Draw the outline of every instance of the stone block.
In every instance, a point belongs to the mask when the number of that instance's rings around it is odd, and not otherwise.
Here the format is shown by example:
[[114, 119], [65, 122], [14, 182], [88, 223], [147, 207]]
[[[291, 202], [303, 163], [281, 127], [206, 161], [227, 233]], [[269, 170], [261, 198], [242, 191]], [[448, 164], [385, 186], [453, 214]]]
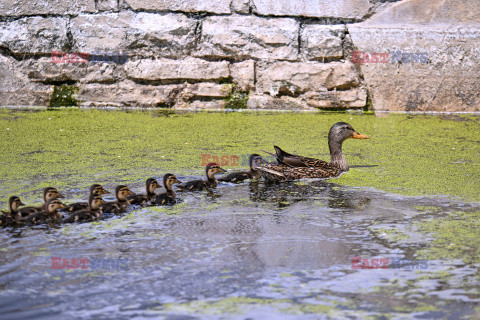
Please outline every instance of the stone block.
[[352, 63], [348, 62], [334, 62], [330, 63], [308, 62], [277, 62], [269, 64], [261, 63], [258, 64], [256, 93], [267, 93], [273, 96], [280, 96], [284, 95], [293, 96], [297, 96], [309, 91], [317, 91], [323, 89], [331, 90], [334, 89], [347, 89], [358, 86], [361, 82], [358, 72]]
[[202, 28], [202, 38], [198, 49], [195, 55], [201, 57], [211, 57], [230, 58], [235, 60], [249, 58], [268, 60], [273, 60], [277, 59], [286, 60], [296, 60], [298, 55], [298, 31], [299, 27], [298, 22], [293, 19], [285, 18], [281, 18], [265, 19], [253, 16], [216, 16], [207, 18], [203, 21]]
[[67, 46], [68, 41], [67, 34], [67, 20], [63, 18], [59, 18], [53, 17], [49, 18], [37, 17], [28, 17], [12, 21], [0, 23], [0, 47], [4, 47], [15, 53], [48, 53], [54, 50], [60, 50]]
[[124, 0], [129, 7], [134, 10], [163, 11], [172, 11], [193, 13], [202, 12], [218, 14], [227, 14], [231, 13], [230, 5], [230, 1], [220, 0], [184, 0], [180, 1], [176, 0], [158, 0], [154, 1], [150, 0]]
[[252, 0], [255, 8], [254, 12], [260, 15], [268, 16], [272, 15], [277, 16], [295, 16], [323, 18], [363, 19], [366, 16], [370, 9], [371, 5], [369, 0], [344, 0], [340, 1], [334, 0], [299, 0], [295, 1], [289, 0], [279, 0], [275, 1], [267, 0]]
[[194, 58], [182, 60], [159, 59], [155, 60], [146, 60], [130, 61], [125, 64], [125, 69], [128, 77], [132, 79], [152, 81], [173, 80], [197, 80], [201, 81], [210, 80], [219, 80], [227, 78], [230, 76], [229, 64], [227, 61], [213, 62], [206, 61]]
[[338, 25], [306, 25], [303, 29], [301, 35], [301, 46], [302, 56], [307, 60], [339, 59], [343, 57], [343, 37], [345, 33], [345, 27]]
[[242, 62], [237, 63], [233, 63], [230, 68], [231, 72], [232, 81], [236, 84], [241, 91], [250, 91], [255, 89], [255, 61], [251, 60], [247, 60]]
[[122, 12], [118, 13], [106, 13], [94, 15], [81, 15], [73, 19], [71, 28], [75, 44], [74, 50], [86, 52], [109, 52], [116, 51], [142, 54], [146, 56], [159, 56], [176, 57], [188, 54], [195, 44], [195, 38], [194, 34], [197, 22], [193, 19], [189, 18], [182, 14], [166, 14]]
[[29, 1], [31, 0], [2, 0], [0, 3], [0, 16], [10, 16], [15, 17], [31, 15], [37, 15], [56, 14], [63, 15], [67, 14], [72, 15], [83, 13], [91, 13], [95, 12], [95, 0], [65, 0], [61, 1], [55, 0]]

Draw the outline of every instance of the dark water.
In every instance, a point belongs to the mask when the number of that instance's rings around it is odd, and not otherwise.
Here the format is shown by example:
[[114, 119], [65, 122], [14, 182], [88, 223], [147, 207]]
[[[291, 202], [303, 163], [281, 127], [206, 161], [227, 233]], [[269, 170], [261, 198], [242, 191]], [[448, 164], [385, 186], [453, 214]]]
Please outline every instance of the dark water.
[[[54, 227], [43, 226], [0, 230], [0, 319], [68, 319], [241, 319], [390, 319], [472, 319], [480, 317], [478, 265], [466, 265], [460, 260], [427, 260], [412, 267], [378, 269], [352, 269], [352, 257], [407, 260], [419, 263], [418, 251], [428, 246], [431, 239], [416, 229], [414, 222], [433, 218], [433, 214], [419, 208], [435, 208], [435, 217], [455, 211], [479, 210], [475, 204], [454, 203], [446, 199], [412, 198], [392, 195], [372, 190], [343, 187], [327, 182], [316, 181], [267, 185], [262, 182], [237, 185], [222, 184], [213, 192], [178, 194], [184, 201], [173, 207], [139, 208], [121, 217], [114, 217], [103, 222]], [[52, 270], [53, 257], [64, 259], [88, 259], [87, 269]]]

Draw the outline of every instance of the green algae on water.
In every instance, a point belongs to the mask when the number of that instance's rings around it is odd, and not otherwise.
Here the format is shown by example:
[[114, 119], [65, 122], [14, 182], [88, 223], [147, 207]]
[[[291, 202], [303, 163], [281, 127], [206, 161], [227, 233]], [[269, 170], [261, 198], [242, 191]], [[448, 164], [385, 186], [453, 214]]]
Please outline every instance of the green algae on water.
[[[4, 138], [1, 142], [0, 167], [3, 205], [11, 194], [18, 194], [30, 202], [41, 202], [41, 189], [52, 184], [61, 190], [86, 191], [91, 183], [101, 183], [110, 188], [121, 183], [130, 184], [141, 189], [147, 176], [160, 178], [166, 172], [189, 176], [202, 177], [204, 173], [204, 159], [223, 159], [221, 164], [232, 171], [246, 168], [248, 155], [266, 150], [273, 151], [273, 145], [282, 146], [286, 151], [328, 160], [327, 134], [331, 124], [340, 121], [349, 122], [357, 130], [370, 136], [369, 140], [346, 140], [343, 150], [351, 170], [333, 181], [338, 184], [360, 187], [369, 187], [406, 195], [445, 195], [469, 201], [479, 201], [480, 151], [480, 123], [476, 117], [457, 117], [452, 119], [438, 116], [420, 116], [394, 115], [384, 118], [377, 118], [372, 115], [357, 115], [345, 113], [195, 113], [159, 115], [155, 112], [118, 112], [94, 110], [60, 109], [54, 112], [46, 111], [35, 112], [0, 110], [1, 129]], [[230, 161], [232, 156], [238, 157], [239, 161]]]

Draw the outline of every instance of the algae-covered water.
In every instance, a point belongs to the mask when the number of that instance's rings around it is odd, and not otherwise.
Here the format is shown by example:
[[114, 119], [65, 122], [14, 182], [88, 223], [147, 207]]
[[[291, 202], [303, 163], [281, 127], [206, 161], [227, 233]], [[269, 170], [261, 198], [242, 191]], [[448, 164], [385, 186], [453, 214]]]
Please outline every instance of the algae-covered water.
[[128, 184], [133, 191], [141, 192], [146, 177], [160, 178], [169, 171], [184, 181], [202, 176], [206, 162], [217, 160], [228, 170], [245, 169], [248, 154], [272, 151], [274, 143], [291, 152], [328, 159], [327, 135], [329, 127], [337, 121], [348, 121], [357, 131], [371, 136], [370, 140], [347, 140], [343, 151], [352, 169], [339, 178], [326, 181], [304, 181], [276, 184], [249, 181], [238, 185], [221, 184], [213, 191], [178, 195], [184, 201], [172, 207], [137, 208], [124, 215], [93, 223], [0, 229], [0, 318], [11, 319], [45, 318], [104, 319], [156, 318], [161, 319], [473, 319], [480, 318], [480, 117], [391, 115], [382, 119], [369, 114], [218, 113], [114, 112], [93, 110], [21, 111], [1, 110], [0, 115], [0, 204], [5, 210], [9, 196], [18, 195], [27, 204], [40, 204], [42, 188], [55, 185], [66, 197], [65, 203], [84, 198], [91, 183], [100, 183], [112, 191], [117, 184]]

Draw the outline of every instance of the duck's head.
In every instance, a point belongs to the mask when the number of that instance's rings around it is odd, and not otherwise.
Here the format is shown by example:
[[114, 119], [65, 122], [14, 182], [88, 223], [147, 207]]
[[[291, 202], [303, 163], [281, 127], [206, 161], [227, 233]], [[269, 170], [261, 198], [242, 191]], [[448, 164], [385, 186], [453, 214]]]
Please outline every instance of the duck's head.
[[47, 213], [53, 213], [60, 209], [64, 209], [68, 207], [67, 206], [63, 204], [60, 200], [56, 198], [57, 199], [51, 199], [47, 201], [46, 207]]
[[345, 140], [350, 138], [359, 139], [369, 139], [369, 137], [363, 134], [359, 134], [351, 125], [345, 122], [336, 122], [331, 128], [329, 132], [328, 139], [328, 143], [331, 156], [331, 163], [336, 165], [343, 171], [345, 172], [349, 170], [348, 164], [343, 156], [342, 151], [342, 144]]
[[266, 163], [265, 162], [260, 155], [256, 154], [251, 154], [249, 158], [249, 165], [251, 169], [255, 170], [258, 166], [261, 166]]
[[351, 125], [345, 122], [336, 122], [331, 128], [328, 136], [329, 142], [340, 143], [340, 144], [344, 141], [349, 138], [360, 139], [369, 139], [369, 137], [363, 134], [358, 133]]
[[135, 194], [131, 191], [130, 191], [128, 187], [124, 185], [121, 185], [117, 186], [115, 192], [117, 200], [124, 201], [128, 200], [125, 198], [130, 195], [134, 195]]
[[148, 194], [154, 194], [156, 189], [161, 187], [157, 181], [156, 179], [152, 178], [148, 178], [146, 181], [146, 189]]
[[163, 178], [163, 183], [166, 190], [168, 190], [172, 189], [172, 185], [175, 184], [181, 183], [182, 182], [178, 180], [174, 174], [166, 173]]
[[101, 196], [101, 195], [110, 193], [110, 192], [104, 189], [102, 185], [98, 184], [93, 184], [90, 188], [90, 195]]
[[209, 179], [213, 179], [215, 174], [228, 172], [224, 169], [219, 166], [218, 164], [214, 163], [208, 163], [206, 167], [206, 174]]
[[45, 187], [43, 191], [43, 195], [45, 203], [49, 200], [51, 199], [64, 198], [64, 196], [63, 195], [59, 193], [57, 189], [53, 187]]
[[90, 209], [95, 210], [99, 209], [102, 205], [106, 204], [102, 197], [97, 195], [91, 194], [89, 200], [89, 205]]
[[19, 207], [22, 206], [26, 205], [25, 204], [21, 202], [20, 198], [17, 196], [13, 196], [9, 198], [9, 208], [12, 213], [13, 213], [17, 212]]

